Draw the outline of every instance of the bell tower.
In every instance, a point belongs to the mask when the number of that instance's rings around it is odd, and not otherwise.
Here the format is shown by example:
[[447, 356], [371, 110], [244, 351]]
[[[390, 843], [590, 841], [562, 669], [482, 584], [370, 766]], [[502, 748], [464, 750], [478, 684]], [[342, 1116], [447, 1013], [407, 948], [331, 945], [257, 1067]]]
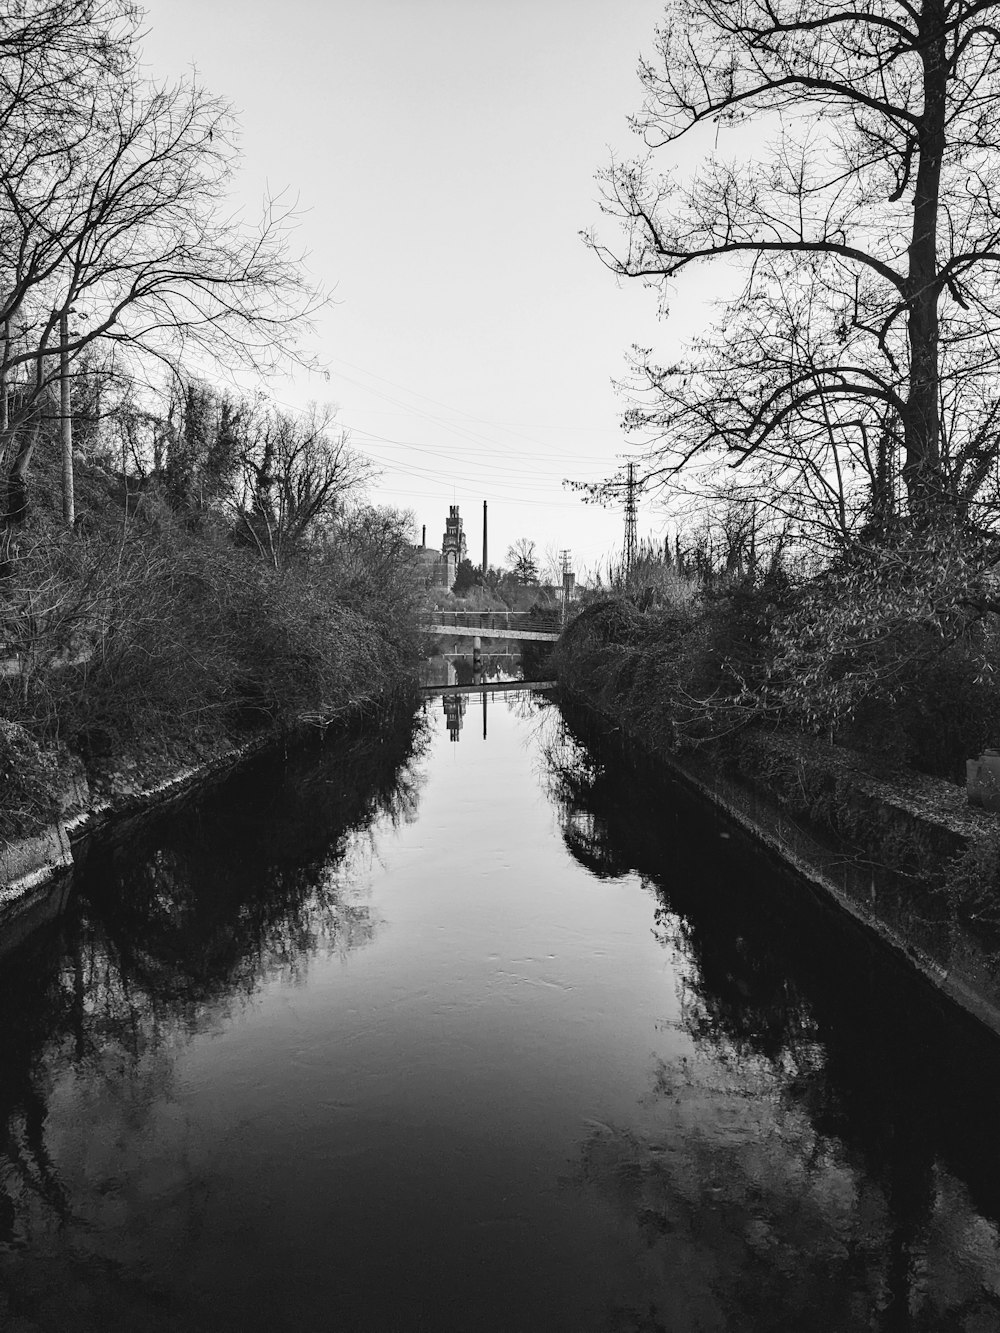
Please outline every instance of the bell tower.
[[467, 557], [466, 539], [463, 530], [463, 526], [458, 505], [450, 505], [444, 536], [442, 542], [442, 557], [445, 563], [446, 583], [449, 587], [455, 582], [459, 562]]

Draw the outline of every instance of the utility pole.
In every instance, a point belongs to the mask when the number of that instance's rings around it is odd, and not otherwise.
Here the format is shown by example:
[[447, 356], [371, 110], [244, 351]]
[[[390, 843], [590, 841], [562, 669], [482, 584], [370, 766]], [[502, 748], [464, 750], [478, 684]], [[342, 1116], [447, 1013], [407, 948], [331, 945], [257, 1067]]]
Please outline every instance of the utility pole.
[[562, 602], [561, 611], [563, 624], [565, 624], [568, 610], [568, 603], [570, 599], [574, 583], [574, 577], [571, 571], [570, 553], [568, 549], [563, 549], [560, 553], [562, 588]]
[[637, 488], [634, 462], [628, 462], [627, 466], [625, 514], [624, 567], [626, 578], [631, 571], [636, 557], [637, 535], [637, 506], [636, 502]]
[[75, 523], [74, 478], [73, 467], [72, 430], [69, 366], [69, 331], [68, 326], [69, 310], [60, 314], [60, 403], [63, 493], [63, 520], [71, 530]]

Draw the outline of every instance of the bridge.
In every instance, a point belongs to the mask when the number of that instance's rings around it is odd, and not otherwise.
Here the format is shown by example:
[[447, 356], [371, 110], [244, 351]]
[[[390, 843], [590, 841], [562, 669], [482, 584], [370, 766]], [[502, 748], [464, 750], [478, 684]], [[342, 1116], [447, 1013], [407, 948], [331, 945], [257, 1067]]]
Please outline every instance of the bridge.
[[446, 636], [550, 642], [556, 642], [559, 637], [560, 615], [559, 611], [545, 612], [505, 612], [489, 611], [476, 612], [434, 611], [422, 616], [421, 625], [426, 632]]

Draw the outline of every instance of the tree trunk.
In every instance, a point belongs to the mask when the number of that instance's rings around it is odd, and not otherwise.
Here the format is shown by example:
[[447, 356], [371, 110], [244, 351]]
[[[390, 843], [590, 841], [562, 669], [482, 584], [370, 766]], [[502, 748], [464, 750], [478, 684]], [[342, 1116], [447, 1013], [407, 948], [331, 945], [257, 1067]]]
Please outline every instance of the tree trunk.
[[74, 468], [73, 461], [72, 416], [68, 345], [69, 340], [68, 315], [64, 312], [60, 317], [60, 431], [63, 493], [63, 519], [68, 528], [73, 529], [75, 522]]
[[903, 474], [912, 514], [925, 515], [944, 498], [940, 451], [939, 280], [937, 257], [937, 226], [940, 203], [940, 183], [945, 143], [947, 59], [943, 0], [924, 0], [921, 13], [924, 108], [919, 131], [918, 160], [913, 203], [914, 213], [909, 256], [907, 296], [909, 357], [909, 389], [904, 427], [904, 459]]
[[10, 432], [12, 436], [13, 457], [6, 480], [4, 500], [0, 523], [7, 528], [22, 525], [27, 517], [28, 505], [27, 473], [40, 430], [40, 414], [36, 409], [28, 419]]

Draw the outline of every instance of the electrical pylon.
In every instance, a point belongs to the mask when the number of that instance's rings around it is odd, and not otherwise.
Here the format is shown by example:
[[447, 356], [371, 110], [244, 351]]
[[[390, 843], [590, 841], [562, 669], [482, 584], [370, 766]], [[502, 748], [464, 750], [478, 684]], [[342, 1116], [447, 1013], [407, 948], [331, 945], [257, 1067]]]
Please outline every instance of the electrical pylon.
[[635, 464], [631, 461], [627, 465], [627, 474], [625, 486], [625, 520], [624, 565], [626, 576], [630, 573], [636, 558], [637, 536], [637, 503], [636, 498], [638, 487], [635, 475]]

